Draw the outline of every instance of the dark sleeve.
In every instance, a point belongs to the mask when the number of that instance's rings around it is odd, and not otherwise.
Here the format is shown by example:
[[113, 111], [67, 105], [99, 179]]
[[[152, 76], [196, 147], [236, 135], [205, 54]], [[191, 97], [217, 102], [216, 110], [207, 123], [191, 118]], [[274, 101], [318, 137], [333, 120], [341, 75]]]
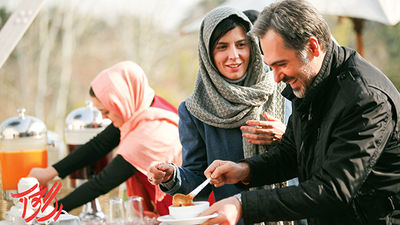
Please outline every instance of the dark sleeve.
[[134, 167], [121, 156], [117, 155], [108, 166], [101, 171], [102, 172], [77, 188], [72, 192], [64, 198], [59, 201], [59, 203], [63, 204], [63, 210], [69, 211], [86, 203], [96, 198], [101, 195], [105, 194], [125, 181], [137, 172], [136, 168]]
[[111, 124], [88, 142], [75, 150], [64, 158], [52, 166], [59, 172], [59, 177], [63, 178], [75, 171], [84, 167], [90, 165], [103, 157], [113, 150], [116, 146], [117, 147], [120, 141], [120, 130]]
[[[261, 221], [293, 220], [301, 218], [310, 218], [323, 215], [331, 215], [349, 207], [350, 204], [371, 172], [383, 150], [394, 128], [394, 124], [391, 105], [385, 95], [381, 93], [375, 93], [375, 95], [360, 94], [361, 99], [357, 99], [345, 105], [340, 116], [335, 123], [336, 127], [330, 131], [330, 145], [322, 151], [326, 152], [321, 167], [313, 172], [312, 176], [307, 180], [300, 182], [299, 186], [292, 186], [278, 189], [247, 192], [242, 192], [243, 210], [243, 217], [246, 223]], [[252, 176], [267, 176], [275, 174], [264, 169], [272, 169], [267, 164], [278, 165], [284, 159], [276, 157], [277, 163], [272, 163], [272, 157], [268, 153], [249, 160]], [[281, 167], [273, 168], [273, 170], [279, 170], [287, 165], [282, 163]]]

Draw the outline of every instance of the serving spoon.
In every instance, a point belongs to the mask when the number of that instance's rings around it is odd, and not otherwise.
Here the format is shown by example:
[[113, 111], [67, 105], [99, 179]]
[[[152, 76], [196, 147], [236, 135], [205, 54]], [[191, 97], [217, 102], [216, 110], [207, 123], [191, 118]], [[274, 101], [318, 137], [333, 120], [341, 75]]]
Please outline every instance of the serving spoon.
[[196, 195], [211, 181], [211, 177], [210, 177], [203, 182], [201, 184], [188, 194], [186, 195], [178, 193], [173, 196], [173, 202], [172, 200], [173, 206], [188, 206], [193, 205], [193, 200]]

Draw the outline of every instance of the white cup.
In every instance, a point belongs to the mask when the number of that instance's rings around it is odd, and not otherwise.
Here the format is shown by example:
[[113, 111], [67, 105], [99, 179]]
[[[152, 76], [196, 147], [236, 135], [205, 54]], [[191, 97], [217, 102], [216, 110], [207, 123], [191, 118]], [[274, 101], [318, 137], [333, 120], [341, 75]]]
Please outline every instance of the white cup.
[[33, 177], [21, 177], [18, 183], [18, 193], [21, 193], [26, 191], [30, 189], [35, 185], [37, 184], [37, 187], [30, 193], [36, 193], [40, 191], [39, 187], [39, 183], [37, 179]]
[[208, 208], [209, 208], [209, 202], [207, 201], [195, 201], [193, 206], [169, 206], [169, 210], [170, 216], [171, 216], [176, 219], [194, 218], [197, 217], [204, 211]]

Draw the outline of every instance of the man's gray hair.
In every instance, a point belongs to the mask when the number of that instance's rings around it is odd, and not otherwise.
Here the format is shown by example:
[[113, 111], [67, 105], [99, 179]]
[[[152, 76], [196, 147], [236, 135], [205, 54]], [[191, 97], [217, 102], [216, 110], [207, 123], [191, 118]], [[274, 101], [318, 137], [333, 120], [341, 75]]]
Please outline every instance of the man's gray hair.
[[298, 55], [304, 58], [306, 53], [308, 40], [312, 36], [316, 37], [321, 47], [325, 52], [329, 47], [331, 40], [331, 34], [327, 23], [314, 7], [304, 0], [283, 0], [285, 1], [276, 2], [265, 8], [260, 14], [251, 32], [260, 38], [261, 38], [266, 34], [268, 30], [272, 29], [280, 35], [285, 40], [287, 49], [288, 48], [297, 50]]

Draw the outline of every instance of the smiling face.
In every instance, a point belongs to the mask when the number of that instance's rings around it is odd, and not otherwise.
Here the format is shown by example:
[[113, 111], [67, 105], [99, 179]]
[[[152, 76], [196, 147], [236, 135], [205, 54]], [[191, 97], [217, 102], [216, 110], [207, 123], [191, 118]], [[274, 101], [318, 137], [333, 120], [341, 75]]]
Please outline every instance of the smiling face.
[[122, 117], [110, 111], [100, 102], [98, 98], [94, 97], [91, 97], [91, 101], [92, 101], [94, 106], [101, 112], [103, 119], [107, 119], [106, 118], [110, 119], [115, 127], [119, 128], [123, 125], [123, 121]]
[[221, 74], [225, 77], [232, 80], [236, 80], [241, 78], [246, 73], [249, 62], [250, 55], [250, 51], [249, 42], [247, 38], [246, 34], [244, 30], [241, 26], [236, 26], [235, 28], [229, 31], [218, 40], [213, 50], [214, 63]]
[[296, 50], [292, 49], [286, 47], [284, 39], [277, 33], [271, 29], [260, 39], [261, 46], [264, 53], [264, 62], [273, 69], [275, 82], [279, 82], [281, 81], [288, 84], [292, 87], [294, 94], [299, 98], [303, 98], [310, 87], [314, 79], [318, 73], [321, 67], [324, 55], [321, 54], [321, 50], [316, 39], [310, 38], [309, 49], [308, 47], [307, 53], [304, 59], [300, 59]]

